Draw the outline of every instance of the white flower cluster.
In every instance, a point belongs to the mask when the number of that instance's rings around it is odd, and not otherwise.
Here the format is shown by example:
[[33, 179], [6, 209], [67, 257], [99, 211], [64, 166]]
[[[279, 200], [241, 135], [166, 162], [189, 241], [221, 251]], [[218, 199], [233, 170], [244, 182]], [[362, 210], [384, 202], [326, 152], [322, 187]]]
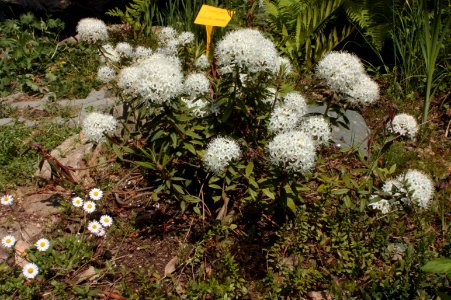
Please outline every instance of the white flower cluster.
[[116, 44], [115, 51], [119, 54], [121, 58], [129, 58], [133, 56], [134, 54], [133, 48], [129, 43], [123, 42], [119, 42], [121, 43]]
[[314, 166], [316, 153], [314, 143], [310, 135], [300, 131], [293, 130], [291, 131], [281, 133], [275, 136], [273, 140], [268, 143], [267, 148], [270, 160], [272, 164], [282, 168], [289, 172], [298, 172], [303, 173], [309, 171]]
[[172, 57], [168, 57], [157, 53], [148, 58], [136, 63], [130, 67], [125, 68], [119, 73], [118, 87], [122, 89], [126, 94], [137, 96], [153, 104], [160, 105], [177, 96], [182, 92], [183, 84], [183, 76], [181, 70], [180, 64], [176, 58]]
[[295, 128], [299, 123], [301, 118], [296, 111], [292, 110], [287, 107], [283, 106], [276, 106], [270, 115], [268, 127], [269, 132], [274, 133], [283, 132], [291, 130]]
[[241, 154], [240, 148], [236, 141], [230, 138], [221, 137], [217, 137], [208, 144], [207, 148], [203, 161], [207, 169], [217, 174], [221, 172], [230, 164], [232, 160], [236, 160], [240, 158]]
[[135, 65], [121, 69], [121, 70], [118, 77], [118, 82], [117, 84], [124, 94], [135, 97], [137, 96], [136, 82], [139, 80], [140, 72], [141, 72], [138, 64], [135, 64]]
[[152, 49], [145, 47], [141, 46], [137, 46], [134, 51], [134, 52], [133, 56], [135, 60], [138, 60], [147, 58], [151, 56], [153, 52]]
[[218, 65], [222, 74], [230, 73], [236, 67], [243, 70], [247, 73], [267, 72], [272, 74], [278, 71], [277, 65], [278, 61], [278, 56], [277, 51], [273, 43], [262, 35], [258, 30], [252, 29], [242, 29], [240, 30], [230, 32], [219, 42], [215, 51]]
[[307, 112], [307, 106], [306, 101], [300, 93], [296, 92], [291, 92], [286, 95], [283, 99], [283, 103], [278, 103], [271, 114], [269, 119], [268, 130], [273, 133], [283, 132], [295, 129], [295, 128], [299, 123], [304, 114]]
[[331, 134], [331, 128], [329, 122], [322, 116], [313, 116], [304, 119], [301, 123], [300, 130], [307, 134], [311, 135], [314, 141], [319, 144], [327, 144], [330, 138]]
[[263, 103], [269, 105], [273, 105], [273, 104], [276, 99], [276, 89], [271, 87], [270, 87], [268, 88], [267, 89], [267, 97], [261, 100]]
[[206, 55], [205, 54], [201, 54], [196, 60], [194, 64], [196, 67], [202, 70], [207, 69], [210, 65], [209, 61]]
[[408, 114], [402, 113], [404, 114], [399, 114], [394, 117], [391, 123], [387, 124], [387, 128], [390, 132], [401, 135], [402, 136], [407, 136], [411, 138], [412, 139], [414, 139], [419, 129], [418, 123], [414, 117]]
[[206, 95], [209, 91], [210, 85], [210, 83], [207, 77], [202, 73], [193, 73], [189, 75], [188, 75], [186, 79], [185, 78], [184, 89], [184, 93], [190, 95], [192, 99], [193, 98], [196, 98], [200, 96]]
[[367, 204], [374, 209], [379, 210], [384, 214], [386, 214], [389, 212], [390, 208], [390, 204], [387, 200], [383, 199], [380, 200], [375, 202], [374, 202]]
[[121, 56], [111, 44], [106, 44], [102, 46], [100, 50], [100, 61], [104, 64], [107, 60], [112, 62], [116, 63], [120, 62]]
[[321, 79], [325, 79], [328, 85], [333, 91], [342, 96], [352, 104], [368, 105], [379, 99], [379, 87], [366, 73], [360, 59], [355, 55], [345, 52], [338, 52], [332, 51], [327, 54], [318, 64], [316, 68], [316, 74]]
[[94, 43], [100, 41], [104, 41], [108, 39], [108, 32], [106, 24], [101, 20], [93, 18], [84, 18], [79, 21], [76, 28], [78, 34], [81, 41], [85, 41], [90, 43]]
[[104, 66], [100, 66], [97, 73], [97, 79], [102, 82], [106, 83], [110, 82], [114, 80], [116, 76], [116, 72], [114, 68], [108, 65], [102, 65]]
[[157, 37], [160, 42], [164, 44], [168, 44], [170, 42], [175, 40], [177, 35], [177, 31], [174, 28], [170, 27], [164, 27], [157, 33]]
[[359, 104], [364, 106], [369, 105], [375, 102], [379, 99], [379, 88], [378, 84], [374, 81], [366, 74], [362, 74], [361, 78], [350, 88], [344, 96], [345, 98], [350, 104], [357, 105]]
[[278, 57], [277, 61], [276, 62], [276, 67], [275, 71], [278, 72], [283, 70], [284, 71], [284, 75], [286, 76], [290, 74], [292, 69], [292, 66], [289, 59], [284, 57]]
[[[399, 200], [408, 205], [415, 204], [422, 208], [428, 208], [431, 202], [434, 194], [434, 184], [430, 177], [422, 172], [414, 169], [410, 169], [405, 173], [398, 176], [397, 178], [386, 181], [382, 187], [382, 190], [387, 193], [396, 198], [400, 198]], [[375, 209], [380, 209], [384, 214], [389, 210], [390, 204], [387, 200], [383, 199], [370, 205]], [[392, 203], [393, 206], [400, 203], [397, 201]], [[381, 207], [383, 207], [383, 212], [381, 208]]]
[[191, 115], [197, 118], [202, 118], [210, 114], [210, 111], [208, 110], [209, 102], [203, 99], [197, 99], [199, 100], [193, 99], [189, 99], [182, 97], [182, 100], [185, 104], [189, 110]]
[[191, 32], [183, 32], [179, 34], [177, 32], [174, 28], [170, 27], [164, 27], [158, 32], [157, 36], [160, 43], [160, 47], [157, 51], [157, 53], [170, 56], [177, 54], [177, 48], [180, 46], [186, 46], [194, 41], [194, 34]]
[[103, 139], [105, 134], [114, 132], [117, 126], [117, 122], [113, 116], [101, 114], [94, 112], [88, 115], [83, 122], [82, 126], [83, 132], [85, 136], [88, 141], [98, 143]]
[[179, 45], [184, 46], [193, 42], [195, 37], [193, 33], [191, 32], [181, 32], [177, 38], [177, 41]]

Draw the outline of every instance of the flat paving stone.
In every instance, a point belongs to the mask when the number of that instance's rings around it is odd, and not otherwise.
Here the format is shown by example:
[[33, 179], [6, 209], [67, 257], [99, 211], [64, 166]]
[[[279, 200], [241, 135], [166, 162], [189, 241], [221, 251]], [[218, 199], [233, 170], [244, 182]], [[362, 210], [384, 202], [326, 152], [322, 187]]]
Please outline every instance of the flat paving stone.
[[[358, 149], [362, 151], [364, 155], [368, 156], [368, 140], [370, 135], [370, 131], [362, 115], [358, 112], [354, 110], [346, 110], [345, 115], [349, 121], [349, 129], [344, 128], [342, 127], [332, 126], [332, 135], [331, 139], [337, 146]], [[324, 114], [326, 107], [325, 105], [308, 105], [308, 113], [319, 113]], [[329, 117], [337, 117], [337, 114], [334, 112], [329, 112]], [[344, 122], [344, 118], [339, 118], [338, 121]]]

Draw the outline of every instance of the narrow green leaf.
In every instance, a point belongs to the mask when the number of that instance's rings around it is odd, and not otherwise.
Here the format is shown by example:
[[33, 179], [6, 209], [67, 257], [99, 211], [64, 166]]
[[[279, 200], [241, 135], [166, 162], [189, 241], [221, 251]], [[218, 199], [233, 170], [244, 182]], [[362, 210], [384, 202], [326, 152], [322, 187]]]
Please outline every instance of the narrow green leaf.
[[295, 215], [297, 211], [297, 207], [292, 198], [288, 198], [287, 201], [287, 207], [290, 208], [291, 212], [292, 211]]
[[254, 166], [254, 165], [253, 161], [250, 161], [248, 165], [246, 167], [245, 172], [245, 176], [248, 177], [249, 177], [253, 170]]
[[184, 143], [184, 148], [192, 153], [192, 154], [197, 155], [197, 153], [193, 145], [189, 143]]
[[195, 206], [193, 209], [193, 210], [196, 214], [201, 215], [201, 212], [198, 206]]
[[428, 262], [421, 268], [424, 272], [433, 273], [442, 273], [451, 274], [451, 259], [449, 258], [439, 258], [441, 259], [436, 259]]
[[273, 200], [275, 200], [275, 196], [273, 192], [272, 192], [267, 188], [262, 190], [263, 194], [264, 194], [268, 197]]
[[152, 170], [156, 170], [156, 166], [153, 164], [149, 162], [139, 161], [135, 161], [134, 163], [145, 168], [151, 169]]

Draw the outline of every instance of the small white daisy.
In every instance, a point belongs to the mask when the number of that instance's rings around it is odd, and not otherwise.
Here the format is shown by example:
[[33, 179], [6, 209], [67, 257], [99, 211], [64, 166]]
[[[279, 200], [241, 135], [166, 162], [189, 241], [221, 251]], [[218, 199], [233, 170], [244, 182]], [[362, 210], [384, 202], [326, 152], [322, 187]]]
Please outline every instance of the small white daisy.
[[103, 195], [103, 194], [102, 190], [101, 190], [97, 188], [93, 188], [89, 193], [89, 197], [93, 200], [97, 200], [95, 201], [102, 199]]
[[0, 200], [2, 205], [4, 205], [9, 206], [13, 204], [14, 199], [12, 195], [7, 195], [9, 194], [5, 195], [0, 198], [2, 200]]
[[112, 225], [113, 221], [112, 217], [111, 217], [108, 215], [102, 215], [100, 219], [100, 223], [101, 223], [103, 227], [108, 227]]
[[83, 208], [87, 213], [91, 213], [95, 211], [96, 205], [94, 202], [90, 201], [86, 201], [83, 206]]
[[42, 252], [46, 251], [49, 248], [50, 244], [49, 240], [42, 238], [37, 241], [35, 245], [36, 245], [37, 249]]
[[9, 248], [13, 247], [16, 241], [15, 237], [11, 235], [9, 235], [5, 236], [2, 240], [2, 245], [7, 248]]
[[106, 232], [104, 228], [102, 226], [99, 231], [95, 233], [94, 234], [99, 237], [102, 237], [106, 235]]
[[80, 197], [74, 197], [72, 200], [72, 202], [73, 206], [78, 207], [82, 207], [83, 205], [83, 199]]
[[99, 222], [95, 221], [91, 221], [88, 225], [88, 229], [91, 233], [96, 234], [102, 229], [103, 229], [101, 224]]
[[26, 278], [31, 279], [37, 276], [39, 269], [36, 264], [32, 263], [27, 263], [23, 268], [23, 274]]

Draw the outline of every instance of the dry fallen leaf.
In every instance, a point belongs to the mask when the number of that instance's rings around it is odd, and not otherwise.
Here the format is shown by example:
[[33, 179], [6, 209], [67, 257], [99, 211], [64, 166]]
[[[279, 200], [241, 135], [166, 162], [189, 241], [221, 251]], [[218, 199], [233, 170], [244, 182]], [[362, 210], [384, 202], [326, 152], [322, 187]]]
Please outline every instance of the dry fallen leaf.
[[175, 255], [167, 264], [166, 264], [164, 272], [164, 276], [166, 276], [172, 273], [176, 270], [177, 258]]

